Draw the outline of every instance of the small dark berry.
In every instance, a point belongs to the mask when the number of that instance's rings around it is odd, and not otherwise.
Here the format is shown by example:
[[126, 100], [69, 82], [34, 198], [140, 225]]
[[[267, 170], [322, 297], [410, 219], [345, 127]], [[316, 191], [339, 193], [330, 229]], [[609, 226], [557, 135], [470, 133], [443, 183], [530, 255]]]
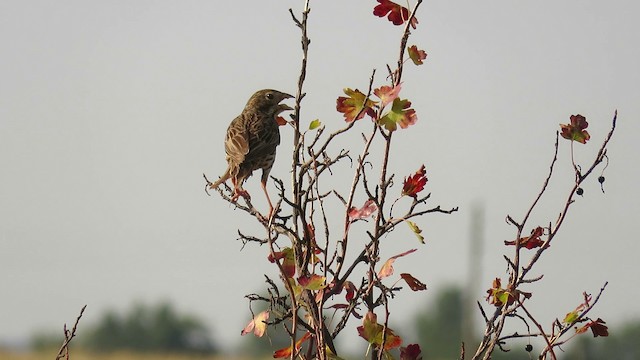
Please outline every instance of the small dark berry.
[[578, 188], [576, 192], [577, 195], [582, 196], [584, 192], [585, 191], [581, 188]]
[[527, 352], [531, 352], [533, 350], [533, 346], [531, 344], [527, 344], [525, 348], [525, 349]]
[[605, 177], [604, 176], [600, 176], [598, 177], [598, 181], [600, 184], [604, 183], [605, 179]]

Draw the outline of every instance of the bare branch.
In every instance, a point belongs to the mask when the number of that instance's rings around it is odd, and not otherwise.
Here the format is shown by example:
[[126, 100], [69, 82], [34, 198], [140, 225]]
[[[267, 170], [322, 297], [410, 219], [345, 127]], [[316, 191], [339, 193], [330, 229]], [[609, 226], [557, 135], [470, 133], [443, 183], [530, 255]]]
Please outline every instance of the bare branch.
[[61, 347], [56, 357], [57, 360], [64, 358], [68, 360], [69, 358], [69, 347], [70, 343], [76, 335], [77, 327], [79, 322], [82, 317], [87, 305], [84, 305], [81, 309], [79, 314], [71, 330], [69, 331], [66, 324], [64, 325], [63, 330], [65, 338]]

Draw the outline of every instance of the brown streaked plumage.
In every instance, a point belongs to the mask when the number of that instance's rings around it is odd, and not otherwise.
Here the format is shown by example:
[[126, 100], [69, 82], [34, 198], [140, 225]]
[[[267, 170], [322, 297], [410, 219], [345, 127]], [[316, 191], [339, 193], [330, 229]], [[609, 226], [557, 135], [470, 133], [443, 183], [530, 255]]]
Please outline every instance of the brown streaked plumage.
[[233, 202], [240, 196], [250, 199], [249, 195], [242, 187], [245, 180], [252, 175], [254, 170], [262, 169], [261, 185], [270, 207], [269, 218], [274, 209], [266, 188], [267, 181], [276, 156], [276, 149], [280, 142], [279, 126], [276, 121], [278, 114], [286, 110], [292, 110], [289, 106], [279, 103], [283, 100], [294, 96], [276, 90], [265, 89], [258, 91], [252, 95], [241, 114], [234, 119], [228, 127], [225, 139], [225, 149], [228, 166], [224, 174], [214, 183], [210, 185], [210, 189], [215, 189], [227, 179], [231, 179], [234, 189]]

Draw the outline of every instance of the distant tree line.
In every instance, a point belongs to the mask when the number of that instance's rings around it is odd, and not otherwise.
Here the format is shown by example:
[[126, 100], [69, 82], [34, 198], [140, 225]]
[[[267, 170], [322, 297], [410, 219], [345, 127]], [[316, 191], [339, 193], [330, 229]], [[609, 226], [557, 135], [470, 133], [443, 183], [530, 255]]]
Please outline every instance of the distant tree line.
[[[97, 352], [109, 352], [119, 350], [127, 350], [136, 352], [189, 353], [214, 353], [216, 349], [206, 326], [195, 316], [179, 314], [169, 302], [163, 302], [156, 305], [136, 304], [123, 314], [112, 310], [105, 312], [96, 324], [84, 326], [77, 345], [87, 350]], [[39, 349], [59, 345], [59, 337], [46, 334], [37, 334], [32, 341], [32, 348]]]

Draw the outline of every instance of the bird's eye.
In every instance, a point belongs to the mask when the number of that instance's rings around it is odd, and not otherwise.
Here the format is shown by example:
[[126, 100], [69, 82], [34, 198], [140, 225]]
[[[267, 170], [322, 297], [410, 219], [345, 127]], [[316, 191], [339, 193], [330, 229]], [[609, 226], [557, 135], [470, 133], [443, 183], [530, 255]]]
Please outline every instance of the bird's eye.
[[268, 93], [267, 92], [266, 97], [268, 100], [272, 100], [274, 96], [272, 93]]

